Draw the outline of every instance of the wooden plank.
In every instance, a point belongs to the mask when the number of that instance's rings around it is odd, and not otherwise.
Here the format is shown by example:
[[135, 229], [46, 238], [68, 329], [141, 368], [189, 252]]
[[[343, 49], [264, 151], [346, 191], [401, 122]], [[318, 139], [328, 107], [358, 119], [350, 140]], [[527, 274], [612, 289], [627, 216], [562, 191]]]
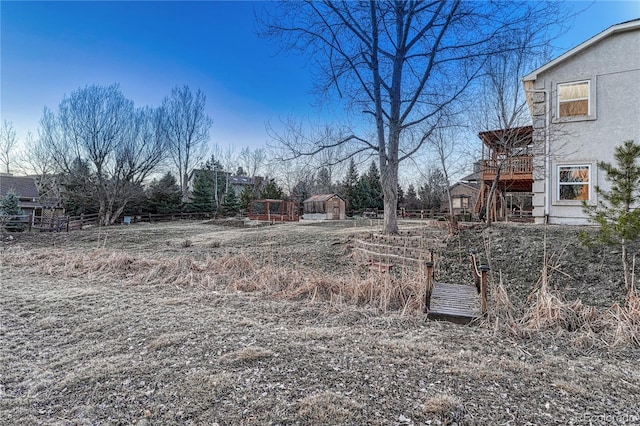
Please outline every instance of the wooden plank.
[[456, 322], [467, 322], [480, 316], [480, 307], [479, 298], [476, 288], [473, 286], [444, 283], [435, 283], [431, 297], [430, 309], [428, 313], [428, 318], [450, 320]]

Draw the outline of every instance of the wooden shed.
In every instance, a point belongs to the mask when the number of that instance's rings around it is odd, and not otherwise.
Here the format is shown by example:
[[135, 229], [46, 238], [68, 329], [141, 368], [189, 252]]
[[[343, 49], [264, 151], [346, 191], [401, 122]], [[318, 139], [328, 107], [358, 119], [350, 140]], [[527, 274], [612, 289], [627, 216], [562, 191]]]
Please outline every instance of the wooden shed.
[[319, 194], [311, 197], [304, 201], [303, 208], [303, 219], [308, 220], [342, 220], [346, 218], [346, 201], [336, 194]]
[[299, 219], [299, 210], [298, 206], [295, 202], [275, 199], [262, 199], [258, 200], [253, 200], [250, 205], [248, 217], [252, 220], [275, 222], [298, 221]]

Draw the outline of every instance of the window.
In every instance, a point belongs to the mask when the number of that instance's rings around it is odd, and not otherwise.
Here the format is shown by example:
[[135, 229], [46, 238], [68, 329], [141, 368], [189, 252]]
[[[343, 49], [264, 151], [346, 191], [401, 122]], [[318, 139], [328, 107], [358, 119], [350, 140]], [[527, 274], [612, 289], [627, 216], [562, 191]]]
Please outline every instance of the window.
[[583, 82], [578, 82], [558, 84], [558, 117], [562, 118], [565, 117], [586, 116], [590, 115], [590, 84], [588, 80]]
[[468, 209], [469, 200], [467, 197], [463, 196], [458, 196], [460, 197], [452, 197], [452, 202], [454, 210], [455, 209]]
[[590, 166], [586, 165], [573, 166], [558, 166], [558, 200], [589, 200], [590, 184]]

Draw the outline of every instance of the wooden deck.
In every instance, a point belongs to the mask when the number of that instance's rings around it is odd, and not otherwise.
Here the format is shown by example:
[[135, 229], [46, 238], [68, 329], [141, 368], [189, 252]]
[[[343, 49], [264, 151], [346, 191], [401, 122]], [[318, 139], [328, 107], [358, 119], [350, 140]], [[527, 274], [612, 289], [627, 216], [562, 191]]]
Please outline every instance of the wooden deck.
[[431, 319], [437, 319], [446, 320], [458, 323], [467, 323], [482, 316], [481, 311], [480, 297], [475, 286], [467, 285], [440, 283], [436, 282], [433, 287], [427, 317]]

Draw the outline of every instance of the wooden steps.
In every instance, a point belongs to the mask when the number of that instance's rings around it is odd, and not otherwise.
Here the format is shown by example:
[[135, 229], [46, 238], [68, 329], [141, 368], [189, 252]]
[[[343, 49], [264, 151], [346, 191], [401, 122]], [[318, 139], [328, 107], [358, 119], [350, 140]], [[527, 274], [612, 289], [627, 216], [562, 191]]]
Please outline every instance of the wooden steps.
[[442, 319], [458, 323], [467, 323], [482, 316], [481, 311], [480, 298], [475, 286], [455, 284], [441, 283], [435, 282], [433, 288], [430, 300], [430, 305], [428, 310], [427, 317], [431, 319]]

